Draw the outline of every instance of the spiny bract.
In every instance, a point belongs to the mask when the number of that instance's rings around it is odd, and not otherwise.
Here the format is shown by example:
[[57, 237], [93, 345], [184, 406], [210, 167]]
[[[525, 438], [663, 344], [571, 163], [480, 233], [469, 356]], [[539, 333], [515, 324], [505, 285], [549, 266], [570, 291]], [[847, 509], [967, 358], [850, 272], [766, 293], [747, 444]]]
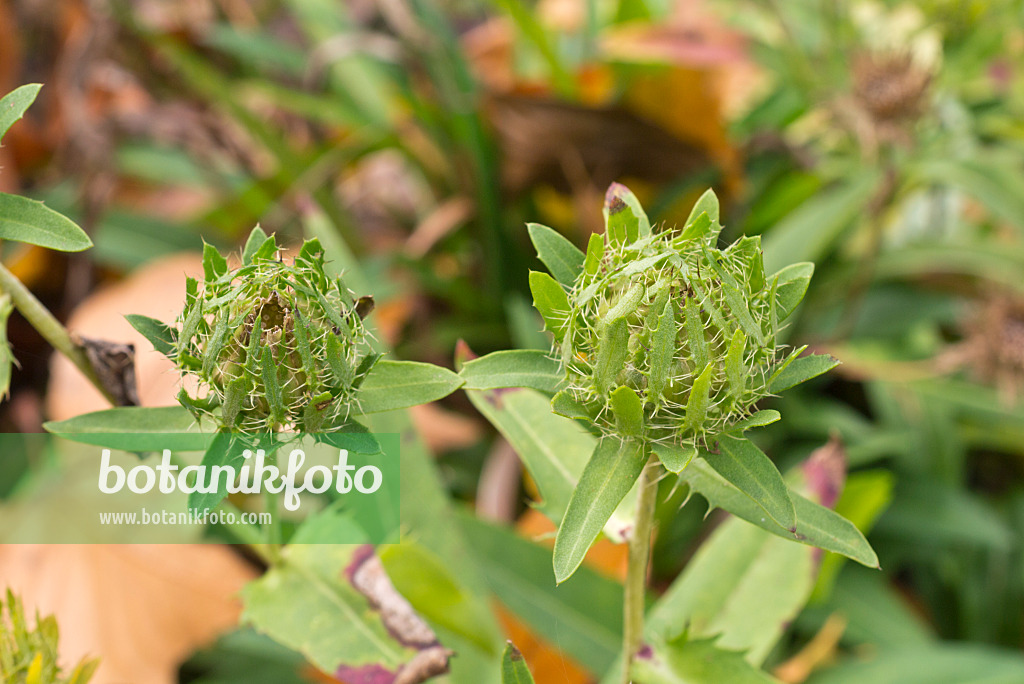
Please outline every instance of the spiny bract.
[[632, 193], [617, 183], [610, 188], [605, 207], [607, 233], [592, 235], [582, 268], [573, 282], [560, 284], [545, 274], [534, 273], [530, 279], [536, 303], [554, 337], [554, 352], [565, 375], [564, 388], [553, 400], [554, 409], [566, 416], [588, 419], [606, 434], [670, 444], [704, 446], [751, 414], [754, 404], [770, 394], [770, 378], [780, 367], [779, 325], [803, 294], [811, 273], [803, 265], [766, 279], [759, 237], [745, 237], [724, 250], [718, 250], [718, 201], [710, 191], [702, 197], [682, 231], [654, 231]]
[[358, 387], [380, 356], [372, 352], [362, 319], [373, 302], [368, 298], [356, 299], [340, 278], [332, 278], [325, 273], [323, 250], [317, 240], [306, 241], [290, 265], [281, 258], [276, 241], [257, 227], [248, 240], [240, 267], [230, 271], [224, 257], [208, 244], [204, 251], [204, 279], [201, 284], [192, 278], [187, 281], [186, 304], [178, 320], [173, 358], [184, 376], [196, 376], [199, 382], [198, 396], [191, 396], [183, 387], [178, 400], [198, 417], [211, 416], [224, 428], [252, 432], [292, 429], [302, 432], [330, 431], [342, 427], [356, 407]]

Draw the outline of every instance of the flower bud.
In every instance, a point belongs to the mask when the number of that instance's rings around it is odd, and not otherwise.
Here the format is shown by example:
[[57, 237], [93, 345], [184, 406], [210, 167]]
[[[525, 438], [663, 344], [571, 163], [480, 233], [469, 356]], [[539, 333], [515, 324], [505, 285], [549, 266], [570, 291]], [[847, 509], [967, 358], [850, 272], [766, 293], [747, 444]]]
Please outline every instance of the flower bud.
[[712, 194], [704, 195], [683, 231], [652, 230], [634, 196], [621, 185], [612, 185], [606, 205], [607, 232], [591, 239], [582, 269], [570, 287], [558, 287], [565, 299], [549, 287], [546, 293], [553, 303], [545, 309], [536, 286], [533, 293], [555, 338], [554, 350], [565, 376], [565, 390], [554, 398], [555, 410], [573, 417], [586, 417], [605, 434], [643, 438], [655, 442], [702, 445], [750, 415], [754, 404], [769, 394], [769, 375], [780, 349], [777, 340], [778, 321], [784, 316], [779, 308], [778, 281], [765, 279], [759, 237], [745, 237], [724, 250], [717, 249], [718, 203]]
[[248, 432], [291, 430], [311, 432], [332, 430], [344, 424], [351, 413], [358, 412], [356, 390], [379, 356], [371, 352], [368, 333], [357, 310], [357, 301], [341, 279], [329, 277], [325, 272], [323, 250], [317, 240], [306, 241], [290, 265], [282, 259], [275, 241], [257, 228], [248, 242], [241, 267], [229, 271], [226, 260], [209, 244], [204, 251], [204, 282], [188, 279], [186, 305], [179, 318], [173, 358], [184, 376], [195, 376], [200, 390], [195, 397], [183, 389], [178, 399], [198, 417], [211, 416], [221, 427]]

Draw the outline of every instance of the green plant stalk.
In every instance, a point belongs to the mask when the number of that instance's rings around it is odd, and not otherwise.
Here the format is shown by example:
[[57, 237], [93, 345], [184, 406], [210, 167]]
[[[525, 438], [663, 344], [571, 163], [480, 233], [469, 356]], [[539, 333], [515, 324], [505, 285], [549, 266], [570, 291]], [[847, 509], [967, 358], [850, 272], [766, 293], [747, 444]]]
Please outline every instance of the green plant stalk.
[[624, 603], [623, 662], [622, 684], [631, 684], [630, 669], [634, 656], [641, 646], [643, 640], [646, 578], [650, 554], [657, 493], [657, 471], [659, 464], [656, 456], [651, 454], [638, 482], [638, 496], [635, 525], [633, 535], [629, 542], [627, 573], [625, 581]]
[[[271, 492], [269, 486], [263, 493], [266, 511], [271, 514], [271, 520], [266, 530], [266, 539], [267, 551], [271, 557], [276, 558], [283, 539], [280, 516], [281, 512], [279, 493]], [[276, 452], [266, 455], [269, 465], [277, 467], [278, 463]]]
[[116, 400], [103, 385], [83, 350], [75, 344], [67, 330], [12, 272], [0, 263], [0, 291], [9, 295], [15, 307], [33, 327], [54, 349], [68, 358], [99, 391], [111, 405], [117, 405]]

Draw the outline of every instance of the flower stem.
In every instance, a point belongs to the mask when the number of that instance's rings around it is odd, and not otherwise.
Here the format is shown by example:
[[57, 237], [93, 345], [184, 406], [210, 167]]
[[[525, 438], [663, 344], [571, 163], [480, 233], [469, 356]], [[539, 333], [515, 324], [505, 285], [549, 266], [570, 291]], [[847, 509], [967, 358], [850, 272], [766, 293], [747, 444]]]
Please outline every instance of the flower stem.
[[627, 684], [631, 683], [630, 670], [633, 659], [643, 642], [645, 595], [647, 571], [650, 553], [657, 491], [657, 476], [658, 462], [655, 456], [651, 455], [640, 476], [635, 526], [633, 534], [629, 542], [628, 562], [624, 596], [623, 671], [621, 682]]
[[21, 281], [0, 263], [0, 290], [10, 296], [15, 307], [42, 337], [57, 351], [69, 359], [112, 405], [117, 405], [116, 400], [103, 385], [83, 350], [72, 339], [67, 330]]

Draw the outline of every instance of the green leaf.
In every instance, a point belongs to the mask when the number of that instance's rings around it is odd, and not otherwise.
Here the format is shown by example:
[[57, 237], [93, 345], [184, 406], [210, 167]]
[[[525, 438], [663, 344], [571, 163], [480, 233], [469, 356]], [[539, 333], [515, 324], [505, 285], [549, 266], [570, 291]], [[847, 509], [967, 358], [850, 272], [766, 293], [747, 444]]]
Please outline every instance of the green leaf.
[[600, 407], [596, 405], [588, 405], [578, 401], [569, 391], [563, 390], [555, 394], [551, 400], [551, 410], [560, 416], [593, 422], [600, 411]]
[[556, 582], [560, 584], [571, 577], [582, 562], [585, 555], [607, 521], [639, 477], [643, 469], [646, 459], [642, 442], [635, 440], [622, 440], [606, 437], [599, 442], [573, 493], [556, 537], [553, 560]]
[[984, 159], [931, 159], [915, 169], [927, 181], [942, 183], [957, 187], [976, 199], [995, 216], [1019, 228], [1024, 228], [1024, 197], [1020, 190], [1023, 179], [1017, 161], [1009, 162], [988, 157]]
[[535, 684], [534, 680], [529, 670], [522, 654], [511, 641], [508, 641], [502, 657], [502, 684]]
[[681, 639], [669, 644], [656, 643], [651, 651], [643, 653], [634, 662], [631, 672], [633, 681], [651, 684], [778, 684], [772, 677], [747, 662], [740, 653], [719, 648], [713, 639]]
[[790, 264], [804, 261], [817, 262], [825, 257], [841, 234], [862, 214], [867, 203], [875, 192], [881, 175], [876, 169], [862, 171], [853, 177], [813, 196], [773, 227], [763, 239], [764, 263], [766, 272], [773, 273]]
[[747, 338], [742, 329], [736, 329], [727, 351], [725, 363], [726, 375], [731, 394], [737, 399], [741, 399], [746, 389], [746, 382], [747, 370], [743, 362]]
[[686, 430], [696, 432], [700, 431], [706, 417], [709, 404], [709, 395], [713, 366], [712, 362], [708, 364], [694, 382], [689, 394], [685, 411]]
[[151, 342], [155, 350], [167, 356], [174, 356], [176, 344], [175, 330], [166, 324], [153, 318], [137, 314], [129, 314], [124, 317], [132, 326], [138, 332]]
[[258, 224], [251, 232], [243, 249], [242, 258], [243, 266], [252, 263], [254, 256], [269, 238]]
[[687, 467], [698, 451], [695, 447], [688, 445], [660, 444], [654, 444], [651, 449], [668, 471], [675, 473], [679, 473]]
[[538, 350], [503, 350], [466, 362], [459, 374], [466, 383], [464, 389], [469, 390], [484, 390], [515, 387], [525, 387], [548, 393], [555, 393], [563, 380], [560, 364], [546, 352]]
[[763, 333], [760, 326], [753, 318], [743, 295], [740, 291], [731, 285], [722, 283], [722, 292], [730, 310], [736, 318], [743, 330], [760, 346], [764, 345]]
[[607, 325], [601, 335], [598, 353], [594, 371], [594, 380], [597, 390], [602, 396], [606, 396], [613, 385], [628, 355], [628, 349], [629, 333], [626, 318], [616, 318]]
[[483, 521], [468, 514], [460, 515], [463, 530], [487, 577], [489, 586], [499, 600], [529, 626], [531, 630], [552, 643], [596, 674], [609, 671], [621, 646], [623, 588], [621, 583], [606, 577], [584, 566], [577, 571], [572, 582], [556, 587], [552, 571], [552, 554], [550, 550], [518, 535], [511, 529]]
[[814, 550], [807, 546], [792, 543], [735, 517], [730, 517], [717, 527], [687, 563], [683, 571], [650, 611], [647, 622], [647, 634], [664, 639], [687, 630], [690, 637], [718, 637], [718, 647], [742, 651], [751, 664], [758, 665], [762, 662], [789, 624], [803, 608], [813, 588], [817, 569]]
[[813, 502], [794, 492], [789, 492], [796, 514], [796, 532], [783, 528], [767, 517], [759, 505], [716, 472], [703, 458], [696, 458], [680, 475], [681, 479], [707, 500], [711, 506], [721, 508], [761, 528], [781, 537], [842, 554], [868, 567], [878, 568], [877, 556], [862, 534], [854, 525], [831, 510]]
[[284, 548], [282, 561], [243, 589], [244, 612], [241, 620], [284, 645], [303, 654], [320, 670], [348, 680], [347, 673], [357, 674], [360, 668], [378, 667], [392, 674], [415, 655], [415, 650], [404, 646], [390, 634], [379, 613], [352, 583], [353, 572], [364, 563], [374, 561], [373, 555], [365, 561], [353, 556], [365, 546], [294, 544]]
[[772, 277], [778, 279], [776, 295], [778, 322], [782, 322], [790, 316], [803, 299], [814, 272], [814, 264], [809, 262], [801, 262], [786, 266]]
[[585, 256], [574, 244], [560, 234], [549, 227], [534, 223], [528, 223], [528, 232], [540, 260], [559, 283], [570, 288], [583, 270]]
[[166, 448], [175, 451], [201, 451], [206, 449], [214, 437], [214, 433], [202, 433], [188, 409], [181, 406], [162, 407], [121, 407], [84, 414], [62, 421], [44, 423], [44, 429], [73, 441], [128, 451], [158, 451]]
[[612, 183], [606, 192], [603, 212], [605, 220], [607, 238], [609, 242], [628, 243], [634, 242], [638, 237], [650, 235], [651, 231], [651, 224], [638, 199], [627, 187], [619, 183]]
[[556, 280], [546, 273], [531, 271], [529, 275], [529, 283], [535, 307], [540, 313], [545, 322], [545, 327], [554, 334], [556, 340], [561, 341], [564, 336], [570, 309], [566, 292]]
[[595, 275], [597, 272], [604, 253], [604, 236], [599, 233], [592, 233], [588, 243], [584, 267], [585, 272], [589, 275]]
[[860, 661], [849, 661], [821, 671], [807, 680], [807, 684], [861, 684], [868, 681], [874, 684], [1020, 684], [1024, 670], [1024, 659], [1018, 650], [999, 648], [981, 644], [948, 642], [941, 645], [917, 647], [874, 653]]
[[547, 398], [533, 390], [522, 389], [498, 392], [467, 391], [467, 395], [480, 413], [506, 438], [519, 455], [525, 467], [536, 483], [541, 501], [541, 510], [556, 523], [562, 518], [581, 474], [598, 441], [577, 422], [554, 414]]
[[93, 243], [82, 229], [69, 219], [47, 207], [41, 202], [15, 195], [0, 193], [0, 239], [23, 242], [65, 252], [78, 252], [92, 247]]
[[650, 357], [650, 368], [647, 392], [647, 400], [656, 405], [660, 405], [663, 391], [667, 383], [676, 352], [676, 344], [677, 328], [673, 301], [667, 299], [659, 316], [657, 328], [653, 335]]
[[12, 373], [12, 366], [17, 363], [9, 343], [7, 327], [9, 317], [14, 310], [14, 306], [9, 295], [4, 294], [0, 296], [0, 399], [8, 398]]
[[438, 400], [447, 396], [463, 385], [463, 380], [456, 374], [451, 371], [431, 364], [418, 362], [381, 360], [376, 363], [363, 382], [357, 396], [360, 412], [366, 414], [401, 409]]
[[774, 373], [769, 382], [770, 390], [774, 393], [778, 393], [821, 375], [837, 366], [840, 362], [836, 359], [828, 355], [810, 355], [797, 358], [787, 365]]
[[776, 523], [784, 528], [792, 531], [796, 524], [796, 515], [789, 491], [780, 473], [773, 463], [760, 449], [747, 439], [724, 435], [718, 439], [719, 453], [710, 452], [702, 453], [703, 458], [725, 479], [756, 502]]
[[489, 608], [474, 601], [471, 595], [461, 586], [442, 561], [431, 551], [423, 546], [404, 539], [402, 543], [379, 547], [378, 554], [395, 588], [406, 598], [421, 615], [432, 623], [460, 636], [479, 647], [483, 652], [492, 652], [493, 645], [500, 637], [485, 613]]
[[748, 417], [732, 425], [730, 429], [742, 432], [752, 428], [765, 426], [773, 423], [781, 419], [780, 413], [775, 410], [760, 410]]
[[4, 136], [11, 126], [22, 117], [27, 109], [35, 100], [43, 84], [26, 84], [12, 91], [0, 99], [0, 140]]
[[643, 402], [634, 390], [627, 386], [619, 386], [610, 396], [610, 404], [616, 420], [616, 425], [620, 434], [629, 437], [639, 437], [643, 434], [644, 428]]
[[706, 240], [712, 228], [712, 222], [707, 213], [700, 213], [693, 221], [688, 223], [686, 227], [683, 231], [677, 238], [673, 240], [673, 244], [680, 248], [684, 247], [685, 243], [692, 240]]
[[720, 227], [720, 205], [717, 197], [713, 190], [709, 188], [698, 199], [691, 211], [684, 225], [687, 229], [696, 222], [702, 214], [706, 214], [709, 220], [711, 225]]
[[226, 260], [214, 246], [204, 242], [203, 253], [203, 264], [205, 280], [208, 284], [227, 272], [228, 268]]
[[700, 315], [700, 306], [694, 297], [687, 297], [685, 303], [685, 323], [689, 348], [692, 354], [693, 367], [703, 369], [707, 366], [709, 361], [707, 340], [705, 334], [705, 327]]
[[279, 425], [283, 422], [286, 411], [284, 404], [283, 389], [278, 378], [278, 366], [275, 362], [272, 346], [265, 346], [263, 350], [261, 362], [261, 375], [265, 391], [264, 395], [270, 407], [271, 419], [274, 424]]
[[[215, 435], [203, 457], [201, 465], [206, 467], [204, 472], [211, 473], [212, 466], [230, 466], [236, 473], [245, 462], [243, 454], [244, 448], [240, 448], [238, 440], [240, 436], [223, 430]], [[195, 491], [188, 494], [188, 508], [200, 511], [208, 510], [213, 511], [220, 503], [227, 494], [227, 486], [226, 477], [218, 477], [216, 490], [212, 492]]]

